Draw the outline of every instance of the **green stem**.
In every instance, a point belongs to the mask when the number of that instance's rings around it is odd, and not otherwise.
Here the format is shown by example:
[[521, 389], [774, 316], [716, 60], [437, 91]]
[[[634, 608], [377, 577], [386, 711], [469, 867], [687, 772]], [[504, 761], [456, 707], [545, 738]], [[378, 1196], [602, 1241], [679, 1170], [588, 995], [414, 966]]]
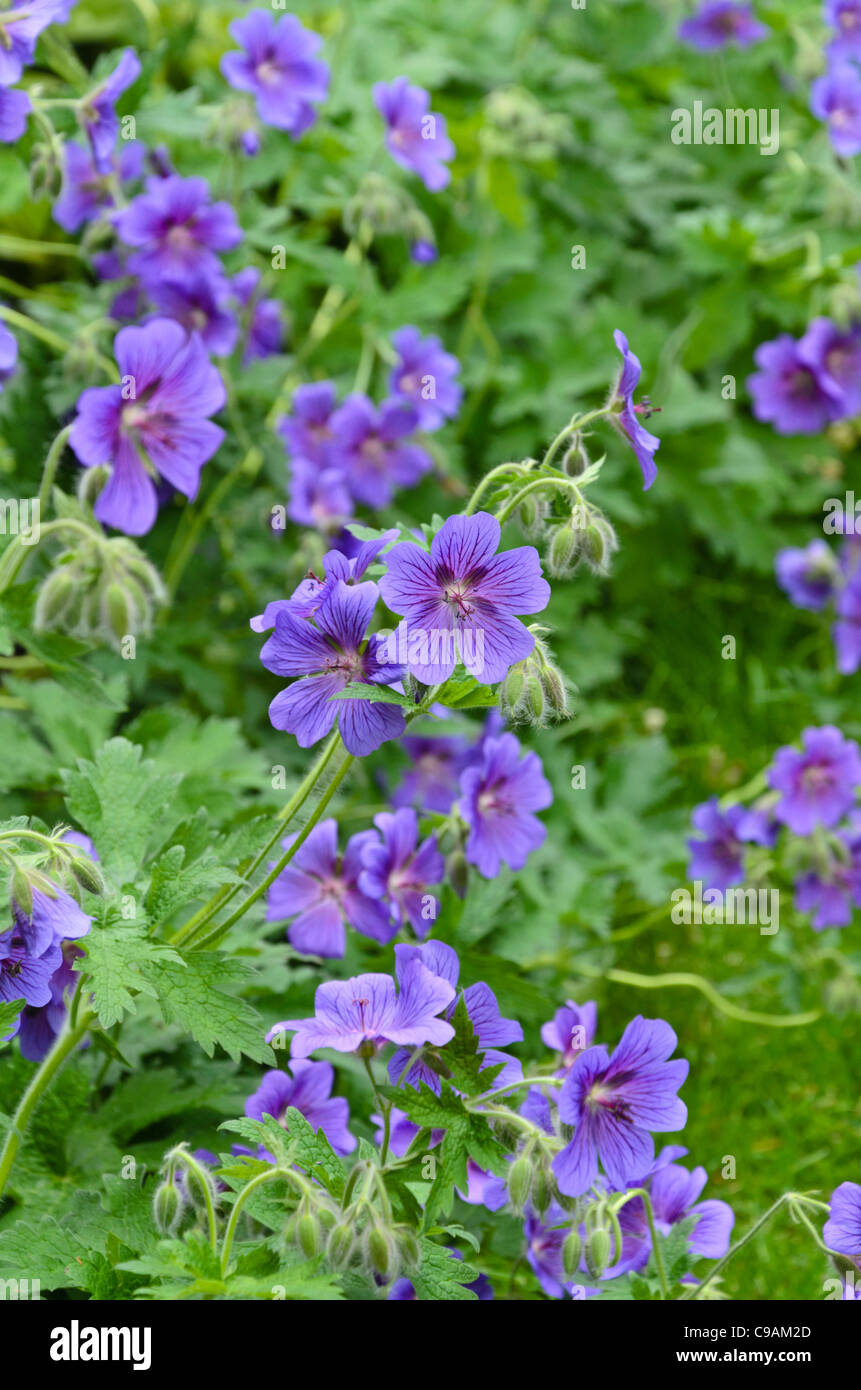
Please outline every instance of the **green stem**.
[[47, 507], [59, 463], [71, 433], [72, 425], [67, 425], [57, 435], [50, 446], [44, 465], [42, 480], [38, 496], [40, 512]]
[[520, 1080], [490, 1091], [473, 1098], [467, 1104], [467, 1108], [489, 1099], [494, 1100], [498, 1097], [511, 1091], [515, 1091], [527, 1086], [546, 1084], [559, 1086], [563, 1084], [564, 1078], [558, 1078], [552, 1075], [543, 1074], [534, 1076], [525, 1077]]
[[606, 979], [613, 982], [640, 988], [688, 987], [698, 989], [721, 1013], [740, 1022], [748, 1022], [776, 1028], [782, 1028], [806, 1026], [818, 1020], [822, 1014], [818, 1011], [787, 1015], [770, 1015], [744, 1009], [733, 1004], [723, 996], [703, 977], [687, 972], [676, 972], [653, 976], [646, 976], [622, 970], [593, 968], [581, 962], [576, 968], [578, 972], [592, 978]]
[[243, 474], [253, 477], [258, 472], [264, 456], [256, 446], [252, 446], [232, 469], [222, 477], [202, 507], [196, 511], [190, 506], [184, 511], [175, 540], [176, 549], [166, 564], [164, 579], [171, 599], [175, 596], [180, 580], [193, 553], [203, 528], [218, 506]]
[[189, 1172], [193, 1173], [203, 1194], [207, 1213], [210, 1245], [213, 1253], [217, 1254], [218, 1246], [217, 1225], [210, 1182], [202, 1166], [197, 1159], [182, 1148], [178, 1148], [168, 1155], [168, 1159], [173, 1158], [184, 1164]]
[[285, 1174], [282, 1170], [276, 1167], [258, 1175], [249, 1182], [238, 1195], [234, 1203], [224, 1236], [220, 1263], [222, 1278], [226, 1275], [228, 1264], [236, 1229], [241, 1211], [248, 1199], [256, 1189], [265, 1183], [276, 1178], [284, 1178]]
[[789, 1193], [783, 1195], [759, 1218], [745, 1235], [731, 1247], [727, 1254], [712, 1267], [702, 1281], [695, 1287], [681, 1294], [679, 1301], [689, 1301], [696, 1298], [745, 1245], [768, 1223], [781, 1207], [789, 1202], [794, 1194]]
[[319, 820], [354, 761], [354, 755], [347, 754], [331, 783], [321, 797], [305, 825], [266, 877], [239, 905], [226, 921], [215, 926], [205, 935], [196, 939], [194, 943], [195, 949], [214, 946], [246, 913], [268, 889], [299, 850]]
[[469, 516], [475, 513], [480, 499], [490, 488], [497, 479], [507, 474], [512, 473], [519, 474], [524, 472], [523, 465], [519, 463], [504, 463], [492, 469], [479, 483], [475, 489], [464, 511], [464, 515]]
[[611, 405], [606, 405], [581, 415], [575, 415], [569, 422], [557, 435], [552, 441], [542, 460], [542, 466], [546, 467], [550, 464], [561, 446], [570, 435], [595, 419], [603, 417], [610, 413]]
[[322, 753], [284, 808], [278, 813], [276, 827], [269, 839], [258, 853], [245, 873], [241, 882], [221, 891], [213, 897], [171, 937], [171, 944], [177, 944], [194, 939], [201, 927], [236, 895], [243, 886], [247, 886], [276, 843], [283, 834], [285, 827], [307, 799], [340, 744], [340, 736], [336, 731], [324, 748]]
[[40, 1065], [23, 1095], [12, 1118], [0, 1156], [0, 1197], [3, 1192], [29, 1122], [43, 1095], [71, 1053], [83, 1039], [95, 1017], [93, 1011], [86, 1011], [77, 1023], [72, 1026], [71, 1013], [53, 1048]]
[[570, 491], [574, 493], [578, 501], [583, 502], [577, 480], [572, 479], [552, 477], [542, 477], [530, 483], [514, 495], [495, 515], [501, 526], [516, 511], [526, 497], [536, 492], [550, 488]]

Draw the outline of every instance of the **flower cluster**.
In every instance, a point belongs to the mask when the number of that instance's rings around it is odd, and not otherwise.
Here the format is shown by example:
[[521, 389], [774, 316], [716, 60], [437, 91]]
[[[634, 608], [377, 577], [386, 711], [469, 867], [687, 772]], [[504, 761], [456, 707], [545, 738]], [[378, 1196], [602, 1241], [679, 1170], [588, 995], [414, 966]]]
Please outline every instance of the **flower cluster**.
[[771, 423], [778, 434], [816, 434], [831, 423], [853, 417], [861, 407], [861, 326], [853, 324], [845, 329], [823, 316], [812, 321], [800, 340], [784, 334], [759, 346], [754, 354], [757, 371], [748, 378], [747, 384], [753, 403], [753, 413], [757, 419]]
[[[794, 876], [795, 904], [799, 912], [813, 913], [812, 926], [817, 930], [847, 926], [854, 906], [861, 906], [861, 816], [856, 808], [861, 780], [861, 749], [832, 725], [803, 730], [801, 750], [789, 745], [778, 749], [766, 774], [770, 789], [751, 810], [739, 804], [722, 808], [716, 798], [694, 809], [693, 824], [700, 836], [688, 842], [691, 852], [690, 875], [719, 893], [767, 869], [782, 832], [789, 832], [780, 847]], [[764, 847], [769, 855], [751, 858], [748, 845]]]
[[24, 5], [13, 5], [6, 13], [0, 12], [0, 143], [13, 143], [24, 134], [32, 107], [29, 95], [16, 87], [25, 69], [34, 61], [36, 44], [40, 34], [51, 25], [66, 23], [77, 0], [30, 0]]
[[416, 431], [432, 432], [457, 414], [460, 404], [459, 365], [434, 336], [424, 338], [414, 326], [405, 326], [391, 337], [393, 363], [389, 379], [389, 394], [377, 407], [366, 394], [354, 393], [338, 405], [336, 384], [326, 381], [300, 386], [294, 393], [291, 412], [279, 426], [291, 464], [289, 516], [293, 521], [325, 530], [338, 529], [352, 515], [356, 502], [375, 509], [386, 506], [397, 488], [412, 487], [434, 467], [430, 453], [412, 438]]
[[791, 547], [781, 550], [774, 559], [778, 583], [796, 607], [819, 612], [833, 603], [836, 618], [832, 630], [838, 670], [844, 675], [854, 674], [861, 664], [861, 550], [856, 535], [847, 535], [837, 555], [822, 539], [813, 540], [804, 548]]
[[836, 154], [843, 157], [851, 157], [861, 152], [861, 74], [858, 66], [861, 62], [861, 3], [857, 0], [825, 0], [825, 18], [833, 30], [826, 50], [827, 72], [814, 82], [811, 89], [811, 112], [827, 124], [830, 140]]

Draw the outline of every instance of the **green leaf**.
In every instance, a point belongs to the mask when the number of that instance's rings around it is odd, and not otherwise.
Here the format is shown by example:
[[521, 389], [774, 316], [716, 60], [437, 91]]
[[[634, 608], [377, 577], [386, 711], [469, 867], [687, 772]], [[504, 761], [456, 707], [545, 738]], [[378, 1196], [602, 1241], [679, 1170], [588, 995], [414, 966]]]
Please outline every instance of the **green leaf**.
[[471, 677], [452, 678], [445, 682], [435, 697], [437, 702], [448, 708], [454, 709], [485, 708], [494, 706], [498, 703], [497, 696], [491, 686], [481, 684]]
[[126, 1014], [136, 1012], [134, 991], [157, 997], [157, 986], [145, 972], [145, 967], [153, 967], [160, 962], [175, 962], [180, 969], [183, 959], [167, 944], [148, 939], [139, 927], [130, 924], [123, 926], [94, 927], [80, 943], [86, 958], [75, 960], [74, 969], [91, 977], [88, 989], [92, 994], [102, 1028], [110, 1028]]
[[459, 1091], [469, 1096], [475, 1096], [492, 1088], [493, 1082], [504, 1068], [504, 1062], [481, 1069], [485, 1053], [479, 1048], [479, 1040], [468, 1014], [464, 996], [461, 992], [454, 1013], [449, 1020], [455, 1028], [455, 1035], [445, 1047], [444, 1060], [451, 1073], [452, 1080]]
[[79, 760], [77, 771], [65, 773], [68, 810], [93, 839], [106, 873], [118, 886], [134, 880], [144, 859], [147, 848], [157, 828], [164, 835], [167, 810], [182, 774], [158, 774], [150, 762], [141, 760], [142, 749], [122, 738], [113, 738], [104, 744], [93, 761]]
[[414, 701], [387, 686], [383, 686], [360, 682], [351, 682], [340, 691], [329, 697], [330, 700], [353, 699], [361, 699], [373, 703], [382, 703], [395, 704], [409, 710], [415, 710]]
[[244, 1053], [254, 1061], [272, 1063], [274, 1055], [264, 1040], [265, 1027], [259, 1014], [250, 1004], [222, 987], [246, 983], [249, 972], [247, 964], [214, 952], [197, 952], [180, 957], [148, 959], [142, 967], [152, 992], [156, 994], [166, 1023], [176, 1022], [194, 1037], [208, 1056], [212, 1056], [216, 1045], [220, 1046], [237, 1062]]
[[293, 1163], [313, 1174], [333, 1196], [339, 1199], [343, 1194], [345, 1183], [345, 1169], [341, 1160], [334, 1152], [323, 1131], [315, 1131], [301, 1112], [288, 1106], [280, 1123], [267, 1115], [263, 1122], [242, 1119], [224, 1122], [220, 1128], [237, 1132], [254, 1145], [261, 1144], [272, 1152], [280, 1162]]
[[25, 1004], [26, 1000], [22, 998], [8, 1002], [0, 1002], [0, 1047], [3, 1046]]
[[479, 1271], [464, 1261], [458, 1260], [453, 1252], [425, 1237], [420, 1237], [421, 1259], [419, 1267], [410, 1277], [419, 1299], [438, 1301], [469, 1301], [477, 1299], [476, 1293], [464, 1286], [478, 1279]]
[[208, 897], [219, 887], [237, 882], [237, 876], [230, 870], [219, 865], [212, 852], [208, 852], [192, 863], [186, 864], [187, 849], [183, 844], [174, 844], [162, 853], [153, 865], [150, 886], [144, 901], [145, 910], [154, 922], [169, 919], [180, 907]]
[[418, 1091], [398, 1091], [399, 1102], [411, 1120], [422, 1128], [446, 1130], [442, 1143], [434, 1152], [436, 1172], [426, 1207], [426, 1218], [431, 1221], [437, 1214], [450, 1211], [456, 1188], [464, 1192], [467, 1187], [467, 1159], [471, 1157], [480, 1167], [500, 1175], [506, 1172], [506, 1150], [497, 1139], [484, 1117], [467, 1109], [463, 1100], [446, 1082], [442, 1083], [439, 1097], [423, 1082]]

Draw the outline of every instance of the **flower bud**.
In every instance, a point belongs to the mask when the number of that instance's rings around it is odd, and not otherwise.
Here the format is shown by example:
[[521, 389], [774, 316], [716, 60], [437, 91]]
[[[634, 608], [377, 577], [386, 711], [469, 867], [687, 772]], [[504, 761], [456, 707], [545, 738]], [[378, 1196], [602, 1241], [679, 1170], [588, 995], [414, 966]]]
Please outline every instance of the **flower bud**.
[[16, 864], [11, 876], [10, 890], [12, 903], [20, 908], [26, 917], [32, 917], [33, 907], [32, 887], [29, 878], [20, 865]]
[[39, 631], [61, 625], [70, 615], [70, 611], [77, 597], [78, 587], [73, 576], [65, 566], [50, 574], [43, 584], [37, 599], [34, 616], [34, 628]]
[[508, 1193], [511, 1203], [516, 1210], [523, 1210], [529, 1198], [533, 1182], [533, 1169], [531, 1161], [525, 1156], [515, 1160], [510, 1169], [508, 1177]]
[[366, 1259], [375, 1271], [383, 1278], [390, 1279], [395, 1277], [399, 1268], [398, 1251], [391, 1233], [376, 1225], [372, 1225], [365, 1232], [363, 1243]]
[[580, 536], [570, 521], [556, 527], [547, 553], [547, 567], [552, 577], [557, 578], [566, 577], [572, 573], [577, 561]]
[[88, 892], [99, 895], [105, 893], [105, 883], [99, 867], [84, 853], [71, 857], [68, 862], [69, 871], [81, 888]]
[[519, 705], [524, 693], [526, 680], [525, 673], [525, 663], [521, 662], [511, 667], [503, 683], [501, 690], [501, 701], [504, 708], [513, 712]]
[[527, 678], [526, 687], [526, 697], [528, 708], [535, 722], [540, 722], [543, 718], [545, 706], [545, 698], [541, 680], [535, 675], [531, 675]]
[[156, 1191], [153, 1203], [153, 1215], [156, 1226], [161, 1233], [167, 1235], [173, 1234], [177, 1227], [181, 1218], [183, 1207], [182, 1197], [174, 1181], [166, 1181]]
[[540, 1216], [544, 1216], [550, 1206], [554, 1193], [554, 1186], [547, 1170], [542, 1164], [534, 1172], [531, 1197], [533, 1205]]
[[319, 1220], [312, 1212], [306, 1212], [297, 1220], [296, 1238], [301, 1249], [306, 1258], [310, 1259], [319, 1254], [322, 1248], [322, 1232]]
[[586, 564], [597, 574], [606, 575], [609, 571], [611, 556], [618, 548], [618, 542], [614, 529], [606, 518], [601, 513], [593, 513], [583, 535], [581, 546], [581, 555]]
[[342, 1269], [348, 1265], [355, 1243], [355, 1239], [351, 1226], [345, 1222], [333, 1226], [328, 1238], [326, 1250], [327, 1260], [334, 1270]]
[[421, 1261], [421, 1247], [418, 1239], [414, 1232], [408, 1227], [400, 1227], [396, 1234], [399, 1253], [404, 1266], [409, 1269], [414, 1269], [418, 1267]]
[[461, 849], [451, 851], [446, 861], [446, 880], [460, 899], [465, 898], [467, 892], [469, 876], [469, 869], [465, 855]]
[[605, 1229], [599, 1227], [591, 1232], [587, 1237], [585, 1254], [588, 1271], [593, 1278], [600, 1278], [609, 1263], [611, 1245], [609, 1232]]
[[571, 1279], [575, 1278], [579, 1270], [583, 1247], [583, 1243], [578, 1231], [572, 1230], [563, 1242], [562, 1255], [563, 1270], [567, 1278]]
[[568, 717], [570, 713], [565, 686], [561, 675], [557, 668], [549, 663], [543, 667], [541, 674], [541, 681], [552, 718], [557, 719], [563, 719]]
[[114, 582], [108, 585], [104, 595], [103, 619], [117, 639], [121, 639], [128, 634], [132, 623], [131, 610], [129, 600], [121, 584]]

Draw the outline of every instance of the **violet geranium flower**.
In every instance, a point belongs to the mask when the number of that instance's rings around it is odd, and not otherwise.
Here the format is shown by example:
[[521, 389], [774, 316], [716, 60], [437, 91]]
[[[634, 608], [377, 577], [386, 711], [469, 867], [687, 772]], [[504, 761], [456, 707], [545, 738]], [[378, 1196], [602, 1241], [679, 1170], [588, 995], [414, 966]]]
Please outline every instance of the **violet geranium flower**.
[[276, 616], [274, 631], [261, 650], [262, 664], [276, 675], [301, 677], [273, 699], [268, 710], [273, 727], [294, 734], [300, 747], [310, 747], [331, 730], [336, 720], [347, 751], [362, 757], [404, 732], [404, 712], [398, 705], [361, 699], [332, 699], [349, 684], [390, 685], [403, 677], [402, 668], [383, 662], [377, 654], [385, 650], [376, 634], [364, 646], [367, 628], [376, 603], [378, 587], [370, 581], [351, 587], [339, 579], [326, 603], [315, 612], [313, 621], [298, 618], [288, 609], [281, 609]]
[[814, 115], [827, 123], [832, 146], [836, 154], [845, 158], [850, 158], [861, 152], [861, 78], [853, 64], [842, 62], [834, 65], [821, 77], [814, 81], [811, 87], [810, 109]]
[[389, 388], [393, 396], [400, 396], [410, 401], [417, 411], [419, 428], [428, 431], [436, 430], [457, 414], [462, 398], [462, 389], [455, 379], [460, 370], [460, 364], [456, 357], [444, 350], [439, 338], [435, 336], [423, 338], [417, 328], [408, 324], [392, 335], [392, 344], [398, 355], [398, 359], [390, 374]]
[[235, 347], [239, 331], [238, 320], [228, 304], [229, 288], [227, 280], [222, 276], [195, 273], [180, 281], [164, 279], [149, 286], [150, 296], [158, 311], [158, 316], [172, 319], [181, 324], [189, 334], [197, 333], [208, 353], [220, 357], [229, 356]]
[[266, 1036], [269, 1042], [283, 1031], [296, 1030], [291, 1046], [291, 1056], [303, 1058], [322, 1046], [343, 1052], [354, 1052], [361, 1049], [363, 1055], [371, 1055], [386, 1041], [409, 1047], [428, 1043], [441, 1047], [455, 1035], [452, 1025], [436, 1015], [452, 1001], [455, 991], [447, 981], [432, 973], [418, 960], [412, 960], [399, 976], [400, 992], [396, 991], [394, 978], [385, 974], [369, 973], [343, 981], [330, 981], [320, 985], [315, 993], [315, 1015], [311, 1018], [277, 1023]]
[[386, 554], [387, 571], [380, 581], [380, 593], [390, 609], [406, 619], [398, 634], [398, 646], [404, 646], [409, 670], [421, 681], [430, 686], [447, 680], [459, 659], [479, 683], [490, 685], [503, 679], [510, 667], [532, 653], [535, 638], [515, 615], [537, 613], [547, 606], [551, 590], [543, 576], [535, 547], [521, 547], [496, 555], [500, 540], [500, 523], [486, 512], [472, 516], [449, 516], [433, 540], [429, 552], [410, 541], [395, 546]]
[[340, 1155], [350, 1154], [356, 1148], [356, 1140], [349, 1130], [349, 1107], [346, 1098], [331, 1096], [335, 1073], [329, 1063], [293, 1060], [289, 1073], [275, 1069], [266, 1072], [258, 1088], [245, 1102], [245, 1116], [261, 1122], [267, 1113], [280, 1124], [288, 1107], [299, 1110], [315, 1131], [322, 1129], [334, 1151]]
[[693, 880], [702, 879], [708, 887], [723, 891], [744, 880], [744, 845], [751, 842], [766, 846], [774, 843], [776, 829], [762, 813], [748, 810], [743, 805], [732, 805], [722, 812], [717, 796], [697, 806], [692, 813], [692, 824], [705, 838], [687, 840], [691, 854], [689, 877]]
[[533, 813], [547, 808], [553, 800], [552, 790], [544, 776], [539, 756], [531, 751], [520, 757], [521, 747], [514, 734], [507, 733], [484, 740], [481, 762], [467, 768], [461, 775], [461, 797], [457, 807], [470, 828], [465, 849], [467, 861], [476, 866], [485, 879], [497, 876], [504, 861], [513, 869], [521, 869], [532, 852], [543, 844], [546, 834], [545, 828]]
[[[691, 1256], [713, 1259], [722, 1258], [727, 1252], [735, 1218], [731, 1206], [719, 1199], [698, 1200], [707, 1180], [707, 1172], [701, 1165], [690, 1172], [679, 1163], [661, 1162], [661, 1154], [650, 1177], [630, 1185], [648, 1187], [657, 1231], [666, 1236], [676, 1224], [691, 1217], [698, 1219], [687, 1241]], [[651, 1234], [643, 1199], [639, 1196], [631, 1199], [620, 1210], [619, 1219], [623, 1240], [620, 1262], [607, 1275], [643, 1269], [648, 1263], [651, 1252]]]
[[777, 433], [785, 435], [819, 433], [824, 426], [840, 417], [843, 406], [843, 394], [831, 379], [817, 371], [801, 357], [798, 343], [788, 334], [782, 334], [773, 340], [760, 344], [754, 352], [754, 361], [759, 370], [748, 377], [746, 384], [752, 399], [752, 410], [756, 419], [770, 423]]
[[102, 173], [110, 171], [119, 125], [115, 105], [120, 96], [137, 80], [142, 70], [140, 62], [133, 49], [127, 48], [123, 53], [113, 73], [83, 99], [80, 106], [81, 118], [92, 149], [95, 166]]
[[56, 223], [70, 233], [77, 231], [83, 223], [92, 221], [105, 211], [114, 207], [114, 177], [122, 184], [137, 178], [142, 172], [146, 150], [142, 142], [132, 141], [124, 143], [113, 163], [113, 179], [109, 172], [100, 172], [94, 163], [92, 152], [69, 139], [64, 145], [64, 165], [61, 192], [51, 212]]
[[261, 297], [258, 293], [261, 281], [260, 271], [256, 267], [250, 266], [237, 273], [231, 281], [231, 289], [245, 312], [245, 343], [243, 355], [243, 364], [277, 354], [281, 349], [285, 328], [282, 306], [278, 300]]
[[395, 931], [408, 922], [421, 940], [428, 935], [439, 910], [439, 900], [430, 890], [430, 886], [442, 882], [446, 866], [433, 834], [419, 845], [418, 836], [418, 819], [414, 809], [404, 808], [393, 812], [381, 812], [373, 818], [381, 839], [373, 835], [363, 846], [361, 857], [363, 868], [358, 880], [362, 891], [368, 897], [387, 903]]
[[401, 745], [411, 764], [402, 780], [392, 793], [390, 799], [395, 807], [413, 806], [417, 809], [447, 815], [459, 791], [459, 777], [470, 750], [466, 740], [458, 736], [405, 736]]
[[182, 281], [194, 273], [217, 275], [221, 269], [217, 254], [234, 249], [243, 239], [232, 206], [226, 202], [211, 203], [208, 182], [202, 177], [183, 178], [177, 175], [148, 178], [145, 189], [116, 218], [117, 233], [122, 243], [135, 249], [128, 260], [128, 269], [142, 279], [147, 286], [158, 283], [162, 279]]
[[445, 162], [455, 157], [455, 147], [447, 135], [445, 118], [430, 111], [430, 95], [425, 89], [410, 84], [408, 78], [401, 76], [388, 83], [377, 83], [373, 90], [374, 101], [386, 124], [386, 147], [392, 158], [403, 167], [419, 176], [429, 191], [435, 192], [447, 187], [451, 176]]
[[386, 400], [377, 408], [366, 395], [355, 394], [348, 397], [332, 416], [331, 426], [334, 434], [333, 459], [342, 470], [353, 497], [359, 502], [375, 508], [383, 508], [390, 502], [395, 488], [411, 488], [432, 468], [433, 462], [426, 450], [406, 439], [418, 426], [418, 413], [411, 403], [401, 398]]
[[802, 732], [802, 752], [791, 746], [781, 747], [776, 753], [769, 771], [769, 785], [782, 794], [774, 809], [774, 815], [796, 835], [809, 835], [818, 826], [832, 827], [854, 807], [861, 778], [861, 753], [856, 742], [845, 739], [838, 727], [828, 725], [817, 728], [811, 726]]
[[836, 604], [837, 620], [833, 625], [832, 634], [836, 652], [838, 669], [842, 675], [853, 674], [861, 665], [861, 573], [855, 572], [838, 595]]
[[861, 1185], [847, 1181], [838, 1186], [831, 1196], [829, 1217], [823, 1228], [823, 1239], [830, 1249], [845, 1255], [856, 1261], [861, 1257]]
[[14, 143], [22, 137], [26, 129], [28, 117], [32, 109], [31, 101], [27, 93], [21, 90], [14, 90], [0, 86], [0, 143]]
[[778, 552], [775, 558], [775, 570], [778, 583], [796, 607], [816, 611], [822, 609], [834, 595], [838, 571], [838, 564], [830, 548], [823, 539], [812, 540], [805, 548], [788, 547]]
[[[52, 977], [62, 961], [62, 953], [59, 946], [53, 942], [40, 956], [29, 952], [13, 928], [0, 935], [0, 1003], [10, 1003], [22, 999], [31, 1007], [41, 1008], [52, 1003]], [[18, 1032], [21, 1019], [20, 1014], [13, 1028], [12, 1037]]]
[[623, 366], [615, 392], [615, 398], [623, 403], [621, 411], [611, 414], [609, 418], [627, 438], [640, 465], [644, 481], [644, 491], [651, 487], [657, 476], [654, 456], [660, 446], [660, 440], [646, 429], [638, 417], [642, 414], [648, 419], [653, 410], [648, 404], [634, 405], [633, 394], [640, 380], [642, 368], [639, 358], [630, 350], [627, 337], [621, 330], [614, 330], [614, 341], [623, 359]]
[[[18, 1040], [21, 1054], [27, 1061], [40, 1062], [48, 1054], [62, 1029], [67, 1015], [66, 995], [73, 992], [80, 978], [73, 968], [73, 961], [84, 954], [78, 947], [66, 941], [61, 948], [59, 963], [50, 978], [51, 999], [41, 1007], [29, 1002], [20, 1015]], [[44, 956], [47, 961], [55, 958], [55, 947]]]
[[636, 1017], [628, 1026], [611, 1057], [604, 1046], [590, 1047], [577, 1058], [562, 1086], [557, 1104], [561, 1121], [576, 1126], [574, 1137], [554, 1160], [553, 1167], [560, 1191], [572, 1197], [586, 1193], [597, 1177], [599, 1157], [611, 1185], [621, 1189], [647, 1172], [654, 1159], [654, 1143], [651, 1131], [676, 1131], [686, 1124], [687, 1109], [676, 1093], [688, 1074], [687, 1060], [668, 1060], [677, 1045], [677, 1037], [667, 1022]]
[[546, 1046], [561, 1054], [561, 1068], [555, 1075], [564, 1076], [580, 1054], [593, 1043], [597, 1025], [597, 1005], [591, 1000], [581, 1006], [569, 1000], [555, 1012], [553, 1019], [543, 1024], [541, 1028], [541, 1037]]
[[197, 495], [201, 468], [219, 448], [225, 433], [207, 418], [222, 408], [226, 392], [219, 373], [209, 361], [200, 339], [194, 333], [189, 338], [181, 325], [169, 319], [156, 319], [142, 327], [126, 327], [117, 334], [114, 347], [124, 384], [85, 389], [77, 402], [77, 415], [70, 434], [70, 445], [85, 468], [110, 463], [114, 469], [93, 510], [101, 522], [134, 536], [150, 531], [157, 513], [157, 496], [153, 478], [162, 478], [191, 500]]
[[243, 51], [227, 53], [221, 60], [221, 71], [232, 88], [253, 94], [260, 120], [265, 124], [288, 132], [295, 141], [312, 126], [316, 118], [315, 105], [326, 100], [329, 86], [329, 66], [315, 56], [322, 44], [320, 36], [304, 27], [295, 15], [288, 14], [278, 18], [265, 10], [259, 9], [229, 25], [230, 34]]
[[76, 940], [89, 934], [92, 920], [69, 894], [55, 884], [50, 892], [31, 886], [32, 906], [28, 912], [13, 899], [11, 903], [15, 938], [20, 940], [29, 955], [40, 957], [64, 940]]
[[[395, 933], [396, 927], [390, 926], [388, 910], [360, 887], [363, 848], [376, 839], [372, 831], [361, 832], [350, 839], [343, 855], [339, 856], [337, 846], [338, 826], [333, 818], [319, 823], [272, 884], [267, 893], [267, 922], [277, 922], [296, 917], [286, 934], [294, 949], [304, 954], [340, 959], [345, 953], [347, 923], [366, 936], [385, 944]], [[283, 843], [286, 849], [296, 836], [289, 836]]]
[[836, 400], [840, 400], [840, 413], [844, 416], [855, 416], [861, 409], [861, 326], [853, 325], [844, 329], [824, 316], [812, 320], [798, 344], [798, 356], [828, 387]]
[[827, 50], [830, 59], [841, 62], [847, 60], [861, 62], [861, 0], [825, 0], [825, 18], [837, 31]]
[[695, 15], [680, 24], [676, 33], [681, 40], [703, 51], [713, 51], [731, 44], [746, 47], [768, 36], [770, 30], [755, 18], [752, 8], [749, 4], [737, 3], [732, 0], [705, 0]]
[[0, 320], [0, 392], [5, 383], [13, 375], [17, 365], [18, 357], [18, 344], [15, 337]]
[[0, 14], [0, 87], [8, 87], [19, 81], [24, 67], [33, 62], [37, 37], [53, 23], [66, 23], [76, 0], [28, 0], [20, 4], [13, 1]]

